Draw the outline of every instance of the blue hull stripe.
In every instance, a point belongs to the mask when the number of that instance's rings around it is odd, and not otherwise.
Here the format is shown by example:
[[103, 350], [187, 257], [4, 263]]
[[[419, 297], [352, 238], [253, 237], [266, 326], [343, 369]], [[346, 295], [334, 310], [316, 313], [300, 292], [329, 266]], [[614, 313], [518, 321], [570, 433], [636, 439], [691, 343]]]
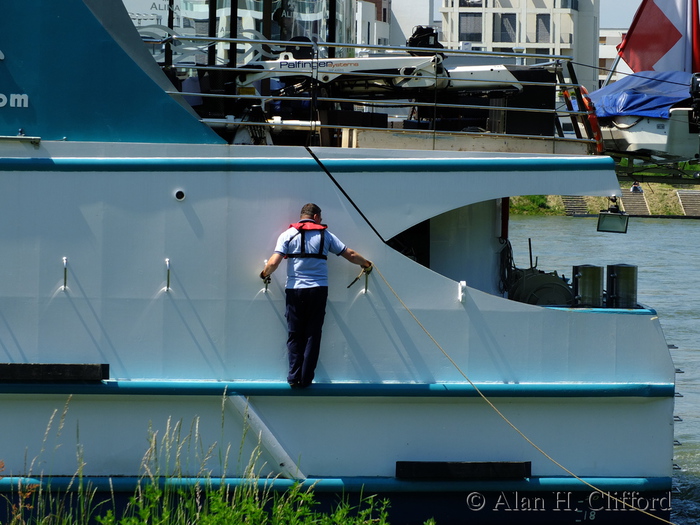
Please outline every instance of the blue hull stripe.
[[656, 310], [645, 306], [641, 308], [628, 309], [622, 308], [602, 308], [580, 307], [545, 306], [544, 308], [555, 310], [571, 311], [604, 314], [611, 315], [609, 314], [622, 315], [657, 315]]
[[[109, 381], [98, 383], [0, 383], [0, 394], [14, 394], [157, 395], [212, 395], [237, 394], [249, 396], [284, 396], [291, 395], [329, 397], [479, 397], [473, 386], [463, 383], [405, 384], [315, 383], [309, 389], [293, 390], [285, 383], [224, 382], [220, 381], [171, 381], [167, 380], [139, 381]], [[638, 383], [618, 383], [592, 384], [570, 383], [536, 384], [515, 384], [484, 383], [476, 385], [486, 397], [526, 398], [587, 398], [632, 397], [655, 398], [674, 397], [676, 387], [671, 383], [650, 384]]]
[[[320, 166], [311, 158], [248, 158], [224, 157], [220, 158], [8, 158], [0, 159], [0, 171], [114, 172], [226, 171], [245, 172], [276, 171], [297, 172], [318, 171]], [[327, 169], [332, 172], [411, 172], [438, 171], [487, 172], [510, 171], [538, 172], [547, 171], [583, 171], [612, 169], [615, 165], [610, 157], [510, 158], [384, 158], [380, 159], [364, 158], [321, 159]]]
[[[590, 487], [575, 478], [567, 477], [530, 478], [525, 480], [471, 481], [408, 481], [391, 478], [359, 477], [355, 478], [308, 478], [302, 484], [320, 492], [415, 492], [424, 493], [428, 492], [495, 491], [521, 491], [525, 492], [544, 491], [591, 491]], [[175, 478], [160, 478], [161, 486], [180, 487], [207, 486], [216, 489], [223, 485], [236, 486], [253, 484], [277, 490], [287, 490], [300, 481], [279, 478], [261, 479], [231, 478]], [[638, 478], [609, 478], [581, 478], [602, 491], [666, 491], [672, 489], [672, 477]], [[62, 491], [71, 489], [75, 490], [78, 485], [74, 477], [31, 478], [9, 476], [0, 479], [0, 492], [16, 491], [18, 486], [38, 485], [55, 490]], [[149, 479], [140, 477], [96, 477], [90, 476], [82, 479], [83, 484], [90, 483], [91, 488], [101, 491], [131, 492], [140, 484], [149, 483]]]

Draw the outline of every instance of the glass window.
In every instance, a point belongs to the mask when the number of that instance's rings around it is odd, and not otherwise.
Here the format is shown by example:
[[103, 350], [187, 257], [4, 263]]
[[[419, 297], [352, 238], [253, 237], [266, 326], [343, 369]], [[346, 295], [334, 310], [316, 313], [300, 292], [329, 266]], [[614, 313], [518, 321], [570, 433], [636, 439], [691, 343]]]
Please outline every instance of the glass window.
[[549, 43], [551, 38], [550, 26], [551, 20], [551, 14], [536, 14], [536, 43]]
[[459, 13], [459, 41], [482, 42], [482, 13]]
[[493, 34], [493, 42], [517, 42], [517, 15], [514, 13], [494, 13]]

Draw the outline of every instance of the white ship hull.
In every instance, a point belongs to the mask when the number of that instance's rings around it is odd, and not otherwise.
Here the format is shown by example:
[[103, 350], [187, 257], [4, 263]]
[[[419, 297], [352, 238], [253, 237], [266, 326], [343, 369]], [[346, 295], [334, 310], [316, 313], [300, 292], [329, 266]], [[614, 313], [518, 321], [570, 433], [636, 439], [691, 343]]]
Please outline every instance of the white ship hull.
[[[392, 499], [392, 523], [495, 523], [507, 512], [513, 523], [574, 523], [593, 512], [602, 524], [648, 518], [627, 511], [623, 501], [668, 518], [672, 468], [674, 367], [655, 311], [642, 305], [589, 308], [568, 300], [554, 303], [536, 295], [552, 283], [572, 294], [560, 277], [545, 276], [545, 287], [524, 293], [530, 304], [509, 299], [504, 273], [516, 270], [508, 260], [508, 196], [529, 195], [612, 195], [620, 192], [612, 159], [585, 155], [383, 149], [379, 138], [371, 149], [230, 144], [211, 129], [171, 89], [117, 3], [73, 0], [64, 5], [34, 0], [36, 21], [17, 3], [1, 8], [13, 37], [0, 40], [0, 93], [16, 94], [14, 106], [0, 107], [0, 416], [13, 427], [0, 434], [1, 490], [12, 501], [24, 486], [73, 491], [77, 479], [106, 494], [132, 495], [141, 478], [189, 486], [250, 483], [251, 479], [283, 490], [300, 481], [325, 496], [379, 494]], [[292, 390], [286, 382], [287, 362], [283, 271], [276, 273], [267, 289], [258, 276], [278, 237], [307, 201], [318, 203], [333, 233], [374, 262], [375, 271], [350, 288], [358, 269], [337, 258], [329, 259], [329, 298], [315, 383], [305, 390]], [[35, 60], [37, 27], [55, 29], [63, 38], [49, 41], [67, 61]], [[75, 82], [81, 65], [109, 63], [83, 82]], [[95, 45], [88, 46], [68, 28], [80, 26]]]
[[[397, 462], [526, 462], [533, 476], [514, 485], [533, 494], [544, 480], [561, 480], [550, 493], [573, 488], [563, 467], [603, 489], [627, 479], [645, 480], [639, 488], [654, 490], [670, 482], [672, 426], [674, 369], [654, 310], [548, 308], [511, 301], [498, 295], [495, 260], [500, 246], [491, 232], [499, 228], [501, 187], [516, 193], [553, 191], [610, 193], [616, 180], [607, 160], [594, 158], [467, 155], [424, 151], [420, 159], [385, 150], [314, 150], [329, 175], [302, 149], [220, 146], [175, 149], [186, 157], [149, 157], [150, 146], [41, 145], [30, 157], [12, 156], [18, 145], [4, 143], [0, 229], [12, 278], [3, 281], [1, 338], [7, 363], [109, 363], [110, 378], [97, 384], [7, 383], [0, 385], [2, 418], [17, 423], [24, 436], [2, 435], [6, 475], [70, 479], [77, 471], [96, 480], [114, 477], [139, 478], [153, 438], [160, 448], [149, 464], [194, 480], [205, 471], [216, 478], [241, 478], [258, 448], [257, 473], [263, 478], [334, 479], [343, 486], [384, 484], [384, 491], [407, 490], [396, 476]], [[284, 287], [276, 275], [266, 292], [256, 275], [277, 234], [302, 201], [324, 202], [324, 215], [348, 244], [371, 256], [377, 268], [366, 283], [347, 289], [355, 274], [351, 266], [330, 260], [330, 295], [317, 381], [307, 392], [292, 392], [286, 383]], [[387, 239], [428, 217], [436, 217], [431, 228], [431, 270], [389, 248], [370, 227]], [[462, 501], [466, 489], [499, 490], [513, 482], [499, 479], [465, 486], [463, 480], [451, 487]], [[545, 454], [532, 446], [490, 406], [469, 381]], [[443, 240], [456, 234], [462, 241], [448, 250]], [[400, 303], [394, 292], [420, 321], [420, 326]], [[577, 480], [579, 492], [595, 492]], [[430, 179], [423, 176], [427, 165], [434, 167]]]

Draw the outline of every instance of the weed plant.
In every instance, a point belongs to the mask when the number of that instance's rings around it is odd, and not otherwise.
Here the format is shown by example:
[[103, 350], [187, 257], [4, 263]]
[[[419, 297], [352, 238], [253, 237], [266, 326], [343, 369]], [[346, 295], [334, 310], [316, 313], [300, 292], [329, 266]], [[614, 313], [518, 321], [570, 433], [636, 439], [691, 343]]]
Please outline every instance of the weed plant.
[[232, 488], [224, 485], [217, 489], [201, 486], [173, 490], [149, 484], [132, 496], [124, 513], [118, 517], [112, 508], [95, 518], [100, 525], [187, 525], [195, 523], [199, 525], [312, 525], [337, 525], [341, 524], [356, 525], [382, 525], [388, 523], [387, 517], [388, 501], [378, 501], [373, 497], [363, 498], [359, 505], [354, 506], [343, 500], [327, 513], [319, 509], [312, 487], [306, 488], [297, 483], [285, 492], [274, 492], [266, 488], [259, 488], [258, 484], [253, 482]]
[[199, 484], [183, 487], [180, 483], [171, 484], [172, 479], [164, 480], [143, 478], [123, 509], [119, 504], [117, 495], [113, 493], [109, 498], [100, 500], [95, 489], [88, 484], [78, 485], [75, 491], [52, 491], [50, 486], [34, 485], [20, 488], [13, 497], [5, 496], [7, 506], [5, 523], [13, 525], [244, 525], [388, 525], [389, 500], [380, 500], [373, 496], [362, 497], [359, 503], [353, 505], [345, 498], [329, 510], [323, 510], [317, 500], [313, 488], [297, 483], [286, 491], [277, 492], [269, 485], [253, 479], [236, 486], [221, 484], [215, 489], [210, 480], [200, 480]]
[[[82, 447], [78, 446], [78, 468], [65, 489], [52, 490], [52, 479], [41, 476], [32, 478], [31, 471], [37, 459], [31, 462], [28, 475], [21, 480], [39, 480], [32, 482], [18, 481], [11, 492], [2, 496], [5, 501], [4, 513], [0, 504], [0, 525], [292, 525], [388, 525], [389, 501], [372, 496], [360, 496], [359, 502], [351, 503], [347, 497], [325, 510], [317, 500], [313, 485], [297, 482], [285, 490], [274, 489], [275, 478], [263, 478], [259, 473], [263, 468], [258, 466], [261, 455], [260, 441], [248, 461], [244, 476], [238, 484], [228, 484], [225, 478], [215, 478], [208, 467], [218, 446], [203, 447], [198, 431], [199, 422], [196, 418], [188, 434], [183, 436], [181, 423], [168, 420], [162, 437], [149, 428], [149, 447], [142, 460], [140, 476], [133, 494], [127, 497], [117, 492], [111, 484], [109, 492], [99, 492], [83, 474]], [[182, 476], [191, 453], [198, 459], [199, 473], [195, 478]], [[58, 424], [58, 433], [63, 428], [68, 402]], [[229, 450], [217, 458], [226, 465]], [[55, 411], [44, 438], [44, 444], [54, 421]], [[5, 466], [0, 461], [0, 478]]]

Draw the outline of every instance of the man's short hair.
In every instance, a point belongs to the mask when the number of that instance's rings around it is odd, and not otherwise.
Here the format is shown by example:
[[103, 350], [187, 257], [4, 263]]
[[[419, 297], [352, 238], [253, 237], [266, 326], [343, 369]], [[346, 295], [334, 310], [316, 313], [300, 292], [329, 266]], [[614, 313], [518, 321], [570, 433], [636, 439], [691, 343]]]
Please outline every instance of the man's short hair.
[[308, 203], [303, 206], [301, 210], [300, 217], [307, 217], [311, 218], [317, 214], [321, 214], [322, 209], [321, 211], [320, 207], [312, 203]]

